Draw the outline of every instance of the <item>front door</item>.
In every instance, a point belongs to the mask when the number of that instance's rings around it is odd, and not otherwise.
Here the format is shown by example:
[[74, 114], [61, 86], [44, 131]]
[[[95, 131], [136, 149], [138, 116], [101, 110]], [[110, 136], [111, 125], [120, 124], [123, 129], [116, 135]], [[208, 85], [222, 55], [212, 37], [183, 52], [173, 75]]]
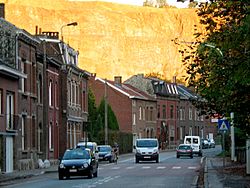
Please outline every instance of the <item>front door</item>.
[[13, 137], [11, 136], [7, 136], [6, 139], [6, 170], [7, 174], [9, 172], [13, 172]]

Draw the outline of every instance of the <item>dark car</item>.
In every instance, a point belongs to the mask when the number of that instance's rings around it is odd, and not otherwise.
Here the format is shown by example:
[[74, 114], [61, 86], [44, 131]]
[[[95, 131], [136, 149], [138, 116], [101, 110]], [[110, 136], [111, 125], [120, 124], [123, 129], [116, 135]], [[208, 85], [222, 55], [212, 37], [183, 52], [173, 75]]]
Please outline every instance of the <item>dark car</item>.
[[193, 150], [191, 146], [190, 145], [182, 144], [181, 144], [177, 147], [176, 152], [176, 157], [179, 158], [181, 157], [179, 156], [187, 156], [191, 158], [193, 158]]
[[202, 149], [206, 149], [209, 148], [209, 143], [207, 139], [202, 139], [201, 141], [202, 145]]
[[65, 177], [70, 179], [70, 176], [87, 176], [88, 178], [97, 177], [98, 170], [97, 161], [94, 156], [91, 150], [89, 149], [85, 149], [78, 148], [74, 149], [70, 149], [66, 150], [62, 158], [59, 163], [58, 170], [59, 180], [61, 180]]
[[99, 161], [108, 161], [111, 162], [109, 163], [114, 162], [115, 158], [115, 155], [113, 151], [111, 146], [109, 145], [98, 145], [98, 150], [99, 158], [98, 156]]

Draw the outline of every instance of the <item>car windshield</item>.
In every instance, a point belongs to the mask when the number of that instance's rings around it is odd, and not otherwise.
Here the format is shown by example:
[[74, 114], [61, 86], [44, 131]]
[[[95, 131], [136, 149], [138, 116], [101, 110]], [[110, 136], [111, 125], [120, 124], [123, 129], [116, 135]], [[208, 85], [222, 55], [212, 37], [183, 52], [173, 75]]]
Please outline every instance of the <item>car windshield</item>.
[[98, 147], [98, 151], [101, 152], [110, 152], [111, 151], [111, 147], [105, 146], [103, 147]]
[[157, 147], [157, 141], [155, 140], [137, 140], [137, 147]]
[[86, 145], [79, 145], [75, 148], [79, 148], [83, 149], [87, 148], [91, 150], [92, 152], [93, 150], [93, 146], [87, 145], [87, 147], [84, 146]]
[[178, 147], [180, 148], [179, 149], [183, 150], [187, 150], [192, 148], [188, 145], [182, 145]]
[[66, 151], [63, 157], [63, 160], [78, 159], [90, 159], [90, 155], [88, 151], [87, 150], [77, 149], [75, 150], [70, 150]]

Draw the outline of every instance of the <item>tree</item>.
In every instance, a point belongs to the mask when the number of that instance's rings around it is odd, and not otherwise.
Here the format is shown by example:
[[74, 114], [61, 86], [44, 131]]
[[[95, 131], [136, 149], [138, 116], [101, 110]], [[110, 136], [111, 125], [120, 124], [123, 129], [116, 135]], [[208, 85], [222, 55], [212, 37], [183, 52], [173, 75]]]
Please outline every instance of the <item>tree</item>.
[[98, 118], [97, 110], [94, 93], [93, 92], [91, 88], [89, 88], [88, 93], [88, 114], [89, 112], [88, 121], [89, 122], [87, 128], [87, 129], [89, 140], [96, 141], [98, 129], [98, 121], [101, 121]]
[[[234, 124], [249, 133], [250, 133], [250, 62], [250, 40], [249, 36], [250, 28], [249, 3], [246, 1], [220, 0], [222, 1], [215, 1], [210, 4], [206, 3], [201, 5], [197, 12], [205, 29], [204, 33], [199, 32], [195, 33], [196, 41], [186, 46], [186, 50], [180, 50], [180, 52], [183, 56], [183, 61], [188, 75], [186, 79], [189, 86], [193, 86], [200, 95], [207, 100], [204, 102], [195, 104], [205, 110], [202, 112], [208, 112], [209, 114], [218, 113], [228, 117], [230, 112], [234, 112], [235, 114]], [[181, 44], [175, 41], [179, 45]]]

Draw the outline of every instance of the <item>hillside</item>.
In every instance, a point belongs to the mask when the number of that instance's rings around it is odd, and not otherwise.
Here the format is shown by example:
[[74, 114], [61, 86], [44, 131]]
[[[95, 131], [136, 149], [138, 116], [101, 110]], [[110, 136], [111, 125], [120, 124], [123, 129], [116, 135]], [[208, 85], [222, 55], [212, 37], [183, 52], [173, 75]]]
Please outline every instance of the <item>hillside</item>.
[[177, 37], [186, 41], [193, 41], [194, 24], [199, 25], [199, 21], [194, 9], [159, 8], [143, 7], [101, 2], [76, 2], [64, 0], [45, 0], [41, 1], [21, 0], [0, 0], [5, 3], [5, 15], [6, 19], [20, 28], [23, 28], [34, 35], [36, 25], [44, 31], [61, 31], [61, 26], [74, 21], [78, 22], [78, 26], [64, 27], [63, 30], [64, 41], [79, 51], [80, 55], [79, 57], [80, 67], [92, 73], [97, 73], [98, 77], [112, 79], [116, 75], [121, 75], [124, 80], [135, 74], [142, 73], [146, 74], [152, 72], [157, 72], [166, 75], [166, 78], [171, 79], [175, 74], [179, 80], [185, 73], [178, 50], [171, 40]]

